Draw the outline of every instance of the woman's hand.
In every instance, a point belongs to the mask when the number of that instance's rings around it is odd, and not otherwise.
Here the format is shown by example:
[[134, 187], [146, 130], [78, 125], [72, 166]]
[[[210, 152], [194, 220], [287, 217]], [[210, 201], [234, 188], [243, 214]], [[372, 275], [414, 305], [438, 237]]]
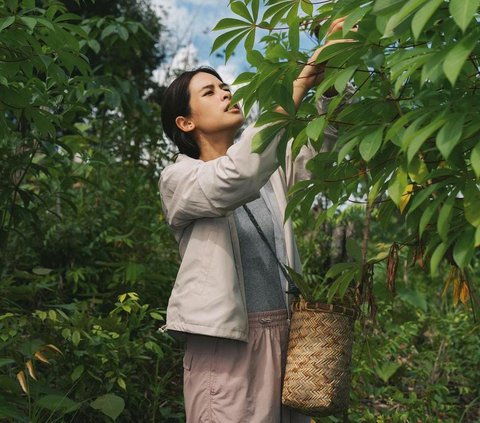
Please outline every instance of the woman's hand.
[[[338, 39], [328, 40], [329, 36], [343, 29], [345, 17], [343, 17], [333, 21], [330, 26], [327, 32], [327, 40], [325, 44], [318, 48], [310, 58], [295, 81], [294, 84], [294, 89], [297, 88], [305, 94], [308, 90], [322, 81], [325, 68], [325, 63], [315, 63], [319, 55], [327, 46], [338, 43], [355, 42], [357, 41], [353, 39]], [[358, 28], [352, 28], [351, 32], [356, 32]]]

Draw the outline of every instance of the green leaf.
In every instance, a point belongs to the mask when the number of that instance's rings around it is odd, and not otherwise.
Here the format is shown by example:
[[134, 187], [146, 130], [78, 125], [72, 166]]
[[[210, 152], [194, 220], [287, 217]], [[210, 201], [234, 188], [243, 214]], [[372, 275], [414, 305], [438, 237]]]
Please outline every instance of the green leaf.
[[84, 371], [84, 365], [77, 365], [71, 374], [70, 377], [72, 381], [75, 381], [80, 378]]
[[347, 289], [354, 277], [356, 270], [349, 270], [340, 275], [330, 286], [327, 295], [327, 302], [330, 303], [335, 295], [339, 294], [337, 295], [342, 299]]
[[472, 51], [475, 46], [477, 41], [476, 38], [475, 33], [471, 33], [465, 37], [459, 42], [455, 43], [452, 49], [448, 53], [443, 64], [443, 69], [445, 74], [453, 86], [454, 86], [457, 78], [468, 57]]
[[426, 140], [433, 135], [433, 133], [441, 127], [445, 123], [445, 118], [441, 116], [437, 116], [431, 123], [425, 126], [419, 130], [413, 133], [408, 141], [407, 154], [407, 159], [409, 164], [413, 158]]
[[437, 274], [439, 265], [443, 258], [449, 246], [449, 243], [441, 242], [436, 248], [434, 252], [431, 257], [430, 264], [430, 271], [432, 276], [436, 275]]
[[384, 127], [382, 126], [367, 134], [364, 139], [361, 140], [359, 147], [359, 151], [363, 159], [367, 162], [371, 160], [379, 150], [382, 143], [383, 135], [383, 131]]
[[47, 409], [51, 411], [61, 411], [65, 413], [69, 413], [78, 409], [82, 404], [74, 401], [65, 396], [51, 394], [53, 395], [47, 395], [41, 398], [36, 401], [36, 405], [42, 408]]
[[245, 4], [241, 1], [237, 1], [230, 3], [230, 9], [236, 14], [240, 16], [248, 21], [253, 23], [254, 21], [253, 17], [250, 14]]
[[344, 24], [343, 22], [342, 32], [343, 36], [346, 36], [347, 34], [357, 22], [359, 22], [367, 13], [371, 11], [371, 6], [365, 6], [363, 7], [359, 7], [354, 9], [345, 19]]
[[111, 24], [104, 28], [101, 34], [101, 38], [102, 40], [114, 33], [116, 33], [117, 27], [116, 25]]
[[311, 0], [301, 0], [301, 8], [304, 13], [310, 16], [312, 15], [314, 8]]
[[480, 178], [480, 143], [479, 141], [473, 149], [472, 148], [471, 158], [471, 162], [472, 168], [476, 174], [477, 178]]
[[301, 19], [297, 18], [295, 23], [289, 26], [288, 35], [290, 51], [297, 51], [299, 50], [300, 40], [300, 31], [299, 33], [300, 25], [300, 20]]
[[448, 120], [438, 133], [436, 139], [436, 144], [439, 150], [445, 159], [447, 159], [454, 148], [458, 143], [462, 136], [463, 127], [465, 120], [465, 114], [451, 114]]
[[480, 4], [480, 0], [450, 0], [449, 6], [449, 10], [453, 18], [456, 23], [462, 30], [464, 32], [472, 19], [473, 19], [478, 8]]
[[116, 395], [110, 393], [99, 397], [94, 401], [90, 405], [91, 407], [100, 411], [111, 418], [115, 421], [119, 415], [123, 412], [125, 405], [124, 399]]
[[383, 37], [389, 37], [393, 34], [393, 30], [402, 22], [407, 18], [427, 0], [409, 0], [403, 5], [401, 9], [390, 18], [385, 28]]
[[342, 93], [344, 90], [348, 82], [350, 81], [354, 74], [358, 66], [356, 65], [355, 65], [347, 67], [347, 68], [341, 71], [340, 71], [335, 79], [334, 87], [338, 93]]
[[323, 132], [325, 128], [326, 120], [325, 121], [325, 116], [320, 116], [309, 122], [309, 123], [306, 128], [306, 134], [311, 140], [315, 141], [319, 139], [323, 134]]
[[255, 134], [252, 140], [252, 152], [261, 154], [265, 149], [276, 136], [278, 136], [279, 132], [285, 125], [283, 122], [279, 124], [270, 125], [262, 129]]
[[0, 358], [0, 367], [2, 367], [10, 364], [14, 364], [15, 362], [15, 360], [7, 358]]
[[441, 208], [439, 214], [437, 222], [437, 230], [439, 235], [444, 242], [448, 239], [448, 233], [450, 226], [453, 209], [455, 202], [455, 193], [452, 192]]
[[37, 19], [30, 17], [23, 16], [21, 17], [20, 18], [21, 23], [22, 21], [32, 32], [35, 27], [37, 23]]
[[293, 100], [292, 93], [284, 84], [276, 84], [272, 89], [272, 96], [275, 101], [285, 110], [286, 110], [289, 115], [294, 116], [295, 114], [295, 105]]
[[384, 383], [388, 383], [389, 379], [393, 376], [402, 365], [400, 363], [396, 362], [386, 362], [381, 365], [374, 368], [377, 375]]
[[241, 33], [245, 33], [245, 29], [241, 28], [239, 29], [235, 29], [222, 34], [217, 37], [214, 42], [211, 49], [210, 54], [217, 50], [219, 48], [230, 40], [237, 36], [237, 35]]
[[8, 17], [0, 19], [0, 32], [5, 29], [7, 28], [15, 22], [15, 17], [13, 16], [8, 16]]
[[256, 22], [258, 18], [259, 6], [259, 4], [260, 0], [252, 0], [252, 10], [253, 20]]
[[219, 21], [213, 29], [214, 30], [221, 30], [238, 27], [250, 27], [252, 23], [238, 19], [232, 18], [224, 18]]
[[475, 229], [471, 227], [464, 232], [460, 235], [455, 244], [453, 251], [453, 257], [458, 266], [462, 269], [466, 267], [469, 263], [473, 257], [475, 250], [475, 244], [474, 246], [475, 238]]
[[408, 176], [403, 166], [400, 166], [395, 173], [389, 185], [388, 190], [388, 194], [395, 204], [399, 206], [404, 192], [408, 184]]
[[429, 203], [429, 204], [424, 210], [419, 223], [419, 232], [420, 238], [422, 235], [434, 214], [443, 200], [444, 196], [441, 196], [436, 199]]
[[338, 159], [337, 159], [339, 163], [343, 161], [344, 159], [350, 152], [358, 143], [358, 137], [356, 137], [344, 144], [342, 147], [339, 151], [338, 155]]
[[88, 45], [94, 52], [98, 54], [100, 50], [100, 45], [97, 41], [93, 39], [89, 39], [87, 43]]
[[346, 239], [346, 250], [349, 257], [353, 258], [356, 262], [361, 263], [363, 259], [362, 252], [362, 250], [356, 239], [351, 238]]
[[480, 226], [480, 191], [478, 185], [472, 182], [467, 181], [464, 192], [464, 202], [463, 202], [466, 220], [471, 224], [476, 227]]
[[76, 346], [80, 343], [81, 339], [81, 336], [78, 330], [75, 330], [73, 333], [72, 337], [72, 341], [75, 346]]
[[428, 21], [434, 13], [445, 0], [430, 0], [419, 10], [416, 13], [412, 20], [412, 32], [414, 35], [415, 39], [418, 39], [423, 29]]
[[479, 247], [480, 247], [480, 226], [476, 228], [474, 244], [476, 248]]

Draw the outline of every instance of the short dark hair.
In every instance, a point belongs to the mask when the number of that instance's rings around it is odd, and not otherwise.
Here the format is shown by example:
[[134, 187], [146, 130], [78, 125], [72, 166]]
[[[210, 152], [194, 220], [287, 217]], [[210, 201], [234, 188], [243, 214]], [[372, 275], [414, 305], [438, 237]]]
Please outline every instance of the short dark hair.
[[169, 86], [165, 92], [161, 112], [161, 117], [163, 129], [166, 134], [175, 144], [178, 148], [180, 152], [196, 159], [200, 158], [200, 149], [196, 141], [192, 135], [181, 130], [177, 126], [175, 121], [178, 116], [188, 116], [191, 114], [190, 103], [190, 95], [189, 86], [192, 79], [195, 75], [201, 72], [208, 73], [216, 77], [223, 83], [223, 81], [219, 74], [211, 67], [203, 66], [192, 70], [184, 72], [177, 77]]

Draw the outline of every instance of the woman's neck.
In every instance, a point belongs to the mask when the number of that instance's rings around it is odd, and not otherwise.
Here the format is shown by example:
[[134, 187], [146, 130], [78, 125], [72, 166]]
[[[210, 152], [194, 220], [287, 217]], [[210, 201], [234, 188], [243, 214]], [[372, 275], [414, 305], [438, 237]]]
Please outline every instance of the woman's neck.
[[207, 138], [200, 136], [198, 142], [200, 150], [200, 160], [207, 161], [213, 160], [219, 157], [226, 155], [228, 149], [233, 143], [233, 136], [227, 135], [229, 136], [221, 135], [223, 136], [212, 137], [211, 135]]

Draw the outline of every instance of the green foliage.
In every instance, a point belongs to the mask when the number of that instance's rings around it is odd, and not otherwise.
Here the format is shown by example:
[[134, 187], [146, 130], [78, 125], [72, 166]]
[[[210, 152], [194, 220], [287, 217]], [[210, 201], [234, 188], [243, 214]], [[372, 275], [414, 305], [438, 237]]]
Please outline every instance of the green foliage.
[[[341, 0], [333, 2], [264, 1], [263, 16], [253, 19], [254, 1], [233, 2], [232, 11], [244, 19], [241, 30], [232, 41], [231, 28], [241, 25], [234, 19], [222, 20], [216, 29], [227, 30], [217, 40], [214, 50], [227, 41], [236, 46], [244, 36], [248, 60], [255, 72], [242, 74], [236, 82], [244, 84], [234, 95], [234, 101], [243, 100], [247, 111], [256, 100], [261, 108], [260, 120], [267, 115], [276, 131], [284, 128], [287, 135], [294, 138], [295, 152], [310, 139], [320, 152], [307, 164], [313, 174], [311, 182], [293, 187], [287, 217], [299, 205], [303, 205], [305, 219], [315, 194], [324, 196], [329, 204], [317, 218], [332, 208], [344, 207], [352, 197], [369, 203], [370, 208], [383, 210], [377, 216], [388, 226], [392, 203], [399, 211], [398, 223], [405, 228], [401, 236], [394, 234], [388, 242], [408, 245], [411, 251], [422, 251], [424, 261], [429, 261], [432, 275], [436, 273], [441, 262], [446, 261], [464, 271], [468, 280], [478, 258], [480, 222], [479, 143], [478, 89], [480, 28], [478, 24], [478, 1], [377, 0], [373, 2], [361, 0]], [[311, 94], [295, 115], [284, 99], [288, 97], [287, 90], [309, 56], [299, 48], [298, 33], [315, 34], [320, 45], [330, 23], [338, 17], [346, 17], [343, 32], [333, 37], [353, 38], [357, 42], [328, 45], [319, 55], [318, 62], [326, 62], [324, 80]], [[360, 264], [364, 270], [352, 269], [336, 273], [334, 284], [340, 292], [345, 291], [347, 280], [360, 284], [367, 274], [368, 256]], [[325, 124], [335, 125], [339, 135], [334, 151], [321, 150], [323, 129]], [[333, 85], [337, 92], [325, 114], [319, 117], [312, 105]], [[289, 117], [275, 117], [270, 113], [274, 104], [279, 104], [289, 111]], [[246, 38], [253, 33], [261, 39], [253, 51]], [[273, 128], [260, 142], [263, 149], [273, 138]], [[349, 31], [358, 23], [358, 32]]]
[[0, 1], [0, 152], [2, 163], [0, 170], [0, 359], [0, 420], [49, 422], [78, 421], [180, 421], [183, 417], [180, 388], [172, 380], [178, 379], [181, 370], [179, 349], [169, 337], [158, 332], [164, 318], [166, 303], [177, 268], [177, 247], [161, 215], [157, 184], [159, 167], [168, 155], [160, 124], [158, 98], [162, 90], [149, 79], [161, 59], [161, 48], [155, 44], [162, 27], [152, 9], [145, 2], [81, 3]]

